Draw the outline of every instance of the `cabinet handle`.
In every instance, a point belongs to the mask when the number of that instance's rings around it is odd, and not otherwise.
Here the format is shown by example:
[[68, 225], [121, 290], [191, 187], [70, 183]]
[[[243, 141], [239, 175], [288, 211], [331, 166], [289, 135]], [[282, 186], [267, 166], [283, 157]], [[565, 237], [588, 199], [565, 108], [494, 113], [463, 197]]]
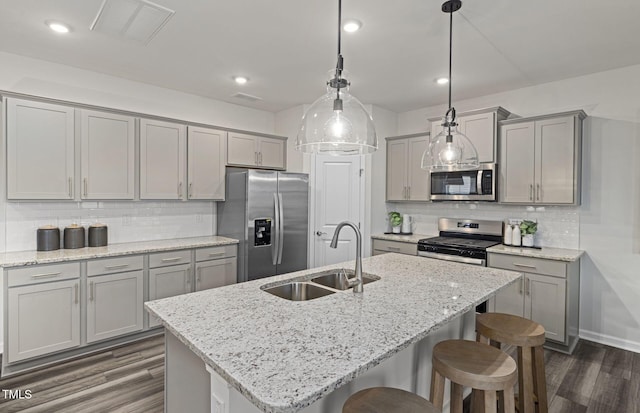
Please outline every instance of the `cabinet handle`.
[[259, 165], [258, 160], [258, 152], [256, 152], [258, 151], [254, 152], [255, 164], [258, 165]]
[[174, 257], [170, 258], [164, 258], [160, 261], [165, 262], [170, 262], [177, 261], [182, 259], [182, 257]]
[[400, 248], [398, 247], [392, 247], [391, 246], [387, 247], [388, 250], [393, 251], [400, 251]]
[[514, 261], [513, 265], [519, 267], [529, 268], [532, 269], [536, 269], [536, 266], [534, 265], [530, 265], [526, 264], [516, 263]]
[[530, 296], [530, 280], [528, 277], [526, 280], [526, 284], [525, 289], [526, 295]]
[[533, 200], [533, 184], [530, 184], [530, 197], [529, 197], [532, 202]]
[[262, 165], [262, 154], [263, 153], [259, 152], [259, 165], [263, 166]]
[[191, 198], [192, 196], [192, 182], [190, 182], [188, 188], [188, 197]]
[[407, 199], [410, 200], [411, 198], [411, 186], [406, 187], [408, 188], [408, 194]]
[[74, 299], [75, 304], [78, 304], [79, 300], [79, 285], [77, 282], [74, 287], [74, 289], [75, 301]]
[[178, 187], [177, 194], [179, 198], [181, 198], [182, 188], [182, 182], [179, 182]]
[[62, 272], [53, 272], [51, 273], [44, 273], [32, 275], [31, 278], [36, 279], [54, 277], [62, 274], [60, 273]]
[[537, 200], [540, 201], [540, 184], [537, 184]]
[[520, 285], [519, 292], [522, 296], [523, 292], [523, 287], [524, 281], [522, 276], [520, 279]]
[[90, 295], [89, 300], [92, 301], [94, 300], [94, 282], [92, 281], [90, 281], [89, 288], [89, 293]]
[[84, 183], [84, 195], [86, 198], [87, 194], [87, 179], [85, 176], [84, 180], [83, 185]]
[[209, 257], [223, 257], [225, 254], [225, 252], [219, 252], [215, 253], [209, 253]]
[[129, 267], [129, 264], [123, 264], [119, 265], [105, 266], [105, 270], [110, 270], [121, 269]]
[[199, 283], [201, 282], [201, 268], [198, 268], [197, 271], [197, 276], [196, 280], [198, 284]]
[[69, 198], [73, 198], [73, 184], [72, 179], [70, 176], [68, 180], [69, 192]]
[[188, 267], [185, 271], [185, 282], [187, 286], [190, 286], [190, 276], [189, 278], [190, 267]]

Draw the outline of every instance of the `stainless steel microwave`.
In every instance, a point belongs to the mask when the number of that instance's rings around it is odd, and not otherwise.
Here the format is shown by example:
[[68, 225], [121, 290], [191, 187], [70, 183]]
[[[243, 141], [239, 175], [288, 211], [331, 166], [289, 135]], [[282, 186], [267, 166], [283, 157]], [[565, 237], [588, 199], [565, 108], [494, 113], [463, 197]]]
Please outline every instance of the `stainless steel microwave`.
[[431, 201], [497, 201], [496, 191], [497, 169], [497, 164], [481, 164], [478, 170], [431, 172], [430, 176], [431, 188]]

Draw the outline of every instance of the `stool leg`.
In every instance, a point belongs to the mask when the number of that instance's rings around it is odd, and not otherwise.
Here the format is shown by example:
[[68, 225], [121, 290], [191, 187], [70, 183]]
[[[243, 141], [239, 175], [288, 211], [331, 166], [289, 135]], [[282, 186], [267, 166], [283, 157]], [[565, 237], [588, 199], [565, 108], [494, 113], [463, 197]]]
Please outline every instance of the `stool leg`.
[[485, 413], [484, 410], [484, 391], [475, 389], [472, 389], [471, 408], [471, 412], [476, 413]]
[[485, 413], [497, 413], [497, 404], [496, 391], [484, 391], [484, 409]]
[[536, 405], [536, 413], [548, 413], [548, 405], [546, 383], [544, 360], [544, 351], [542, 346], [538, 346], [533, 349], [533, 367], [534, 387], [538, 402]]
[[451, 384], [450, 413], [463, 413], [463, 389], [461, 385], [452, 382]]
[[515, 413], [514, 390], [514, 386], [512, 385], [504, 390], [502, 399], [503, 403], [502, 410], [503, 413]]
[[478, 332], [476, 334], [476, 341], [481, 343], [488, 344], [490, 343], [490, 339], [483, 336]]
[[532, 347], [518, 347], [518, 369], [519, 391], [519, 413], [534, 413], [533, 390], [532, 352]]
[[432, 369], [432, 373], [430, 395], [430, 401], [438, 410], [442, 411], [443, 406], [445, 379], [441, 374], [434, 369]]

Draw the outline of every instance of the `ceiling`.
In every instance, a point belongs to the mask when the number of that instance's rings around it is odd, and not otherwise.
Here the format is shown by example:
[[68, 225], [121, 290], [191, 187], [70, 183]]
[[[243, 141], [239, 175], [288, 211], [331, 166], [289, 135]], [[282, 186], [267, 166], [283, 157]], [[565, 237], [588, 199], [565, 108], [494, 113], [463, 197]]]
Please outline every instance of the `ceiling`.
[[[328, 0], [154, 0], [156, 4], [175, 10], [175, 14], [149, 43], [145, 44], [89, 30], [103, 0], [0, 0], [0, 50], [68, 65], [272, 112], [313, 101], [324, 93], [328, 70], [335, 66], [337, 35], [337, 2]], [[453, 99], [464, 99], [640, 63], [640, 0], [534, 0], [463, 0], [463, 7], [454, 17]], [[361, 30], [352, 34], [344, 33], [342, 51], [354, 94], [363, 102], [400, 112], [446, 102], [446, 88], [435, 84], [434, 80], [447, 74], [448, 42], [448, 16], [440, 11], [441, 0], [344, 0], [343, 18], [358, 18], [364, 23]], [[43, 22], [57, 19], [69, 24], [73, 31], [66, 35], [54, 34]], [[234, 75], [248, 75], [250, 82], [240, 87], [231, 80]], [[260, 97], [255, 103], [231, 96], [238, 92]]]

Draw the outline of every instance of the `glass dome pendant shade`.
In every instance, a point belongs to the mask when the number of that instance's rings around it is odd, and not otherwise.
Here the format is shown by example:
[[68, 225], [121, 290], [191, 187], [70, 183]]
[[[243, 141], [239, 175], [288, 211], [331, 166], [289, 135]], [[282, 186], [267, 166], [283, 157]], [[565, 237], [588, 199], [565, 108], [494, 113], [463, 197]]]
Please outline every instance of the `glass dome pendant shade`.
[[430, 140], [429, 146], [423, 154], [421, 165], [422, 169], [428, 169], [435, 172], [440, 171], [449, 171], [478, 169], [479, 165], [477, 150], [468, 137], [460, 132], [457, 124], [447, 112], [447, 116], [443, 120], [442, 124], [443, 128], [440, 133]]
[[351, 95], [349, 89], [350, 84], [343, 75], [343, 59], [340, 53], [341, 13], [341, 0], [338, 0], [338, 58], [335, 70], [331, 70], [326, 93], [314, 102], [304, 114], [297, 136], [296, 149], [303, 152], [333, 155], [357, 155], [371, 153], [377, 150], [377, 138], [372, 118], [358, 99]]

